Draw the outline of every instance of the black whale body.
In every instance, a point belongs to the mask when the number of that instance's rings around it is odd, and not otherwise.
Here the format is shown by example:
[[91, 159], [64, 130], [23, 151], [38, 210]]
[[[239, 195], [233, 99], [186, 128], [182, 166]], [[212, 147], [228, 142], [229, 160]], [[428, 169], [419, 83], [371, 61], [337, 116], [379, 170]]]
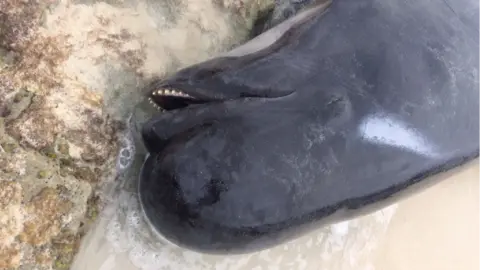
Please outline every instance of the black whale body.
[[246, 253], [272, 247], [293, 239], [322, 226], [373, 211], [436, 182], [432, 177], [476, 159], [479, 153], [478, 32], [478, 3], [472, 0], [446, 2], [435, 0], [414, 1], [402, 0], [336, 0], [323, 12], [318, 11], [295, 25], [271, 46], [248, 55], [220, 57], [188, 68], [167, 80], [153, 83], [150, 90], [166, 87], [180, 90], [204, 102], [159, 114], [145, 124], [142, 132], [145, 144], [150, 153], [144, 164], [139, 184], [140, 200], [148, 221], [166, 239], [182, 247], [206, 253]]

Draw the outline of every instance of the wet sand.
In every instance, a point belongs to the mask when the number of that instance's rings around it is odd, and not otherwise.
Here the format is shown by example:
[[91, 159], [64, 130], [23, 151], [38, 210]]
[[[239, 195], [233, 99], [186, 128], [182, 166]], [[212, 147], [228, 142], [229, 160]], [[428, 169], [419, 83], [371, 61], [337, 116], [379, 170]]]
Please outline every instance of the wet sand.
[[384, 241], [380, 246], [376, 260], [377, 269], [400, 270], [449, 270], [453, 269], [470, 270], [479, 269], [479, 211], [479, 168], [477, 164], [454, 175], [442, 183], [408, 199], [401, 203], [392, 219]]

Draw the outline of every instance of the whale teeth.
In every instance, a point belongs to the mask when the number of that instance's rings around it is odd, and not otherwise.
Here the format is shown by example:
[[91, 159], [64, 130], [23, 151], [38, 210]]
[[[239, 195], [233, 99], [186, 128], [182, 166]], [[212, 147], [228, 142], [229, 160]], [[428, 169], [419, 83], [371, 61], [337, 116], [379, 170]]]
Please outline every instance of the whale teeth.
[[161, 111], [165, 110], [154, 101], [155, 97], [180, 97], [185, 98], [194, 99], [193, 97], [189, 95], [178, 90], [175, 90], [171, 88], [162, 88], [156, 90], [152, 92], [150, 97], [148, 99], [151, 104], [156, 108]]
[[152, 98], [149, 97], [148, 100], [150, 104], [160, 111], [164, 111], [164, 109], [159, 106], [154, 102]]
[[191, 99], [191, 96], [187, 94], [180, 91], [174, 90], [169, 88], [165, 88], [163, 89], [159, 89], [153, 92], [152, 95], [157, 96], [169, 96], [186, 97], [190, 97]]

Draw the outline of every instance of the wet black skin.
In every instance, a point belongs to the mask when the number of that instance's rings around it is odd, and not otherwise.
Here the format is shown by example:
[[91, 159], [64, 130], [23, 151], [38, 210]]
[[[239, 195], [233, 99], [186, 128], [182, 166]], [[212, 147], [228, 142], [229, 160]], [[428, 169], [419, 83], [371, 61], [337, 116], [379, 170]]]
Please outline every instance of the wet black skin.
[[142, 135], [150, 154], [144, 165], [139, 184], [140, 199], [147, 218], [156, 230], [168, 240], [182, 247], [202, 252], [226, 254], [252, 252], [275, 246], [332, 223], [369, 213], [438, 182], [433, 177], [471, 161], [476, 163], [479, 151], [478, 16], [478, 0], [447, 1], [433, 0], [336, 0], [323, 14], [319, 12], [295, 26], [273, 45], [261, 51], [246, 56], [214, 59], [180, 71], [168, 80], [156, 82], [149, 86], [151, 91], [166, 86], [184, 91], [202, 103], [158, 114], [144, 125]]

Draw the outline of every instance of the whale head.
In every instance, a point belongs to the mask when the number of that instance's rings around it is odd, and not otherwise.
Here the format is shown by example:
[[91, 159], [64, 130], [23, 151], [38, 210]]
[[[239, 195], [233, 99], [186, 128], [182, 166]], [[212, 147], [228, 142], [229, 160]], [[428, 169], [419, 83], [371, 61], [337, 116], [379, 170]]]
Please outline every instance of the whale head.
[[[276, 223], [275, 218], [259, 219], [267, 209], [281, 207], [282, 205], [272, 205], [276, 193], [285, 195], [291, 192], [280, 184], [269, 188], [273, 193], [264, 197], [263, 202], [258, 203], [259, 210], [248, 213], [249, 204], [235, 203], [247, 197], [251, 191], [240, 187], [255, 180], [262, 174], [268, 173], [257, 160], [262, 156], [252, 156], [254, 149], [248, 150], [248, 146], [263, 145], [274, 132], [281, 130], [285, 131], [305, 114], [294, 105], [288, 105], [291, 95], [303, 89], [296, 87], [302, 79], [302, 74], [278, 73], [280, 66], [267, 64], [276, 53], [289, 48], [296, 38], [309, 28], [310, 24], [328, 11], [329, 1], [319, 1], [312, 7], [281, 23], [242, 45], [214, 58], [180, 70], [170, 77], [152, 82], [146, 89], [147, 100], [159, 112], [142, 126], [142, 137], [149, 154], [141, 173], [139, 187], [140, 200], [148, 221], [163, 238], [178, 245], [205, 252], [245, 252], [257, 245], [250, 241], [257, 235], [273, 230], [265, 226], [264, 222]], [[216, 210], [211, 206], [218, 205], [225, 193], [228, 203]], [[219, 218], [228, 221], [231, 214], [238, 215], [223, 226], [214, 221]], [[256, 183], [259, 193], [269, 184]], [[214, 237], [208, 232], [213, 229], [219, 231]], [[211, 221], [201, 217], [205, 215], [213, 217]], [[282, 209], [278, 215], [289, 215]], [[184, 232], [189, 237], [181, 237], [180, 231]], [[269, 147], [257, 151], [269, 152]], [[239, 213], [245, 213], [244, 217], [238, 217]], [[256, 229], [258, 225], [266, 227]], [[285, 206], [289, 201], [282, 201]], [[235, 183], [240, 183], [239, 189]], [[232, 206], [231, 213], [227, 213]]]
[[[171, 242], [196, 251], [218, 253], [242, 253], [267, 248], [292, 239], [303, 233], [335, 221], [340, 221], [379, 207], [398, 194], [417, 189], [419, 183], [431, 176], [460, 165], [478, 156], [478, 101], [478, 21], [472, 20], [474, 12], [458, 4], [434, 0], [422, 1], [344, 0], [331, 2], [321, 1], [238, 47], [214, 58], [180, 70], [171, 77], [153, 82], [146, 88], [147, 98], [158, 111], [142, 128], [142, 137], [149, 154], [143, 166], [139, 184], [139, 197], [147, 219], [154, 229]], [[472, 8], [478, 10], [478, 0], [462, 0]]]

